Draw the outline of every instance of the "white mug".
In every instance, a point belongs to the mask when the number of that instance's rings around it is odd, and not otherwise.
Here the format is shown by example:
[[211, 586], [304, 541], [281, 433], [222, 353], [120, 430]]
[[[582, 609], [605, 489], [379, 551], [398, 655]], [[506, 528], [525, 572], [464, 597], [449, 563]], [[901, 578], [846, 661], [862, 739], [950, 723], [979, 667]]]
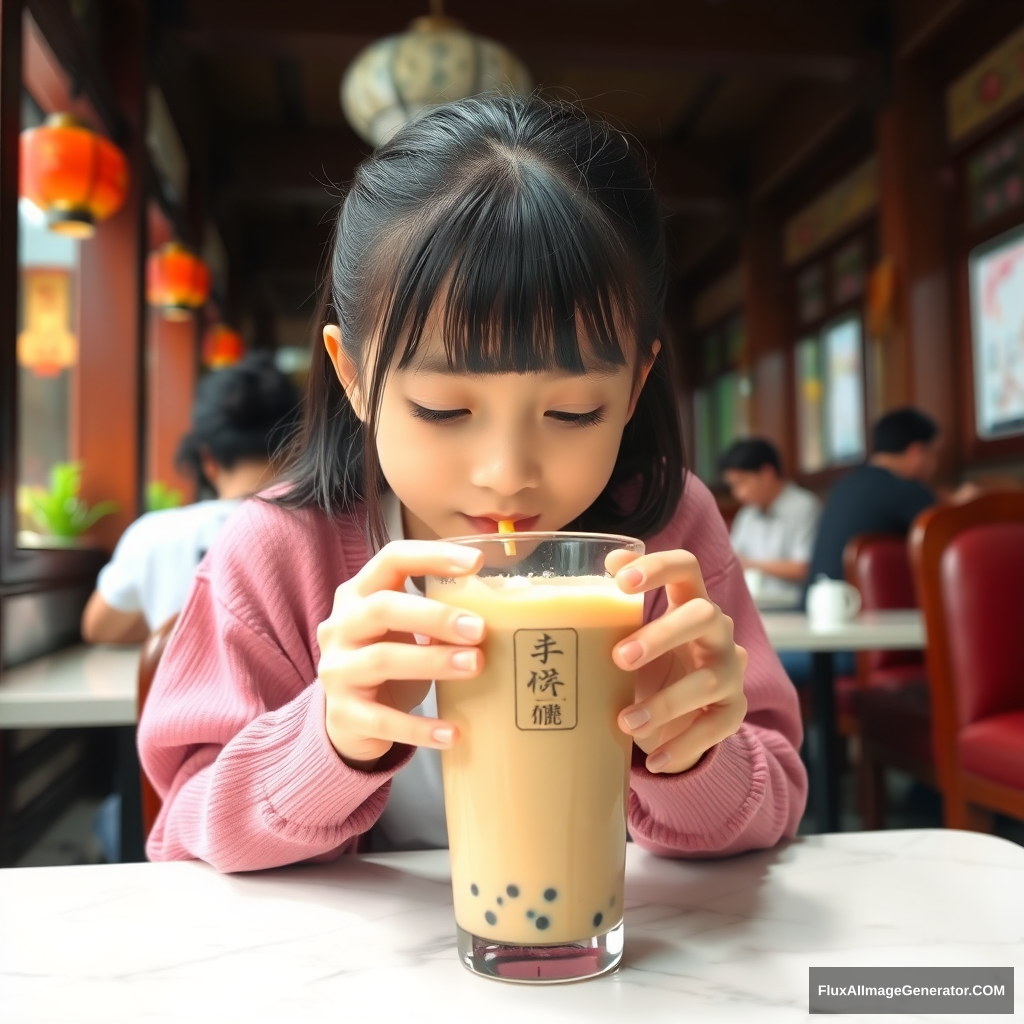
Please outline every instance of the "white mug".
[[808, 588], [806, 607], [811, 626], [817, 628], [830, 628], [851, 621], [861, 609], [861, 598], [857, 589], [847, 582], [831, 579], [822, 575]]

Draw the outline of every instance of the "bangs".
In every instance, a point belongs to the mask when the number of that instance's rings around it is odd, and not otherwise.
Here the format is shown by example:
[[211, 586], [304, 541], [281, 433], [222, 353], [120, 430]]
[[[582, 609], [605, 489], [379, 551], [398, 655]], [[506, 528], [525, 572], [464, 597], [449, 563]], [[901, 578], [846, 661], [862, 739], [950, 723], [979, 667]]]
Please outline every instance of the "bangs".
[[404, 257], [392, 262], [397, 274], [378, 273], [379, 294], [393, 297], [380, 315], [381, 363], [405, 368], [415, 359], [428, 325], [438, 325], [449, 370], [456, 373], [489, 374], [559, 371], [575, 374], [627, 365], [629, 355], [645, 338], [637, 296], [641, 290], [636, 255], [627, 251], [607, 217], [607, 211], [588, 196], [585, 182], [569, 182], [538, 163], [513, 154], [493, 154], [467, 170], [427, 216], [412, 226], [403, 242]]

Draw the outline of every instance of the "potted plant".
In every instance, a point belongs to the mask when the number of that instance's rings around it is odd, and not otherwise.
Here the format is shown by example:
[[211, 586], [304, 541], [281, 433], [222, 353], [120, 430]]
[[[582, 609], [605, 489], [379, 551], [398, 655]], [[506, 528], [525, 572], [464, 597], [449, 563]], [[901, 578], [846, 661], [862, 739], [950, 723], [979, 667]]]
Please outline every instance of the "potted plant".
[[81, 547], [81, 537], [100, 519], [118, 510], [118, 504], [109, 500], [90, 506], [80, 498], [82, 467], [80, 462], [55, 464], [50, 472], [50, 488], [24, 488], [19, 502], [38, 531], [24, 530], [18, 532], [18, 545], [24, 547]]
[[167, 484], [160, 480], [150, 482], [147, 486], [147, 512], [158, 511], [179, 507], [183, 504], [184, 496], [182, 490], [169, 488]]

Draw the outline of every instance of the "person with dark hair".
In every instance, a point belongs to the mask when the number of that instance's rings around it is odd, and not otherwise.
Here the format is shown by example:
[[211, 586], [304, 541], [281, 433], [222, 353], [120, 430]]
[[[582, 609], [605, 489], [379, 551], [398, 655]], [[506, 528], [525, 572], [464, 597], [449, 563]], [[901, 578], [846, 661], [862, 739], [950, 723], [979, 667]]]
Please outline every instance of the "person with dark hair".
[[873, 453], [867, 462], [836, 483], [829, 495], [822, 514], [808, 578], [812, 582], [822, 575], [834, 579], [844, 579], [843, 552], [848, 542], [855, 537], [871, 533], [907, 535], [914, 519], [925, 509], [935, 504], [938, 498], [928, 485], [937, 468], [940, 438], [937, 424], [923, 412], [908, 407], [894, 410], [881, 417], [873, 427]]
[[244, 505], [205, 559], [157, 674], [138, 730], [141, 762], [164, 802], [146, 846], [153, 861], [199, 857], [228, 872], [339, 856], [355, 848], [393, 849], [447, 846], [438, 752], [464, 741], [454, 723], [439, 718], [431, 679], [475, 680], [482, 668], [483, 620], [425, 597], [415, 583], [423, 575], [466, 576], [477, 570], [480, 554], [443, 539], [497, 530], [500, 520], [513, 520], [518, 530], [616, 531], [645, 538], [647, 553], [616, 571], [623, 592], [648, 594], [645, 624], [610, 653], [619, 668], [638, 671], [636, 696], [614, 725], [634, 741], [628, 821], [636, 842], [668, 856], [718, 855], [767, 846], [795, 833], [807, 796], [796, 697], [764, 635], [710, 492], [685, 471], [669, 352], [662, 344], [667, 277], [662, 218], [649, 176], [622, 133], [567, 104], [490, 95], [451, 103], [418, 115], [360, 164], [340, 209], [333, 239], [321, 344], [314, 347], [304, 420], [282, 488]]
[[731, 543], [744, 569], [748, 585], [755, 600], [767, 597], [797, 606], [800, 602], [822, 506], [816, 496], [783, 477], [780, 456], [775, 446], [765, 439], [752, 438], [735, 442], [720, 458], [719, 469], [734, 498], [742, 506], [731, 523]]
[[178, 466], [217, 497], [179, 508], [148, 512], [131, 524], [120, 539], [110, 562], [103, 568], [82, 617], [82, 635], [89, 642], [136, 642], [183, 608], [196, 567], [227, 520], [245, 497], [267, 486], [274, 479], [273, 458], [296, 424], [300, 399], [292, 382], [275, 368], [268, 354], [251, 354], [236, 365], [209, 374], [198, 383], [192, 415], [192, 430], [181, 440], [176, 459]]

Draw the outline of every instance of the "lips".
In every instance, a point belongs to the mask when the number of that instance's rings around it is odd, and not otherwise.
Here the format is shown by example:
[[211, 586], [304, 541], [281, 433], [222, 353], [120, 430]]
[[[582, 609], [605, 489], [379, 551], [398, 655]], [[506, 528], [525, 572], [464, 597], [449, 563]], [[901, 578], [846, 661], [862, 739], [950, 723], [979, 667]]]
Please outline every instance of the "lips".
[[514, 513], [506, 514], [490, 513], [484, 516], [478, 517], [465, 515], [464, 517], [475, 533], [483, 534], [488, 533], [498, 533], [498, 520], [509, 520], [515, 523], [517, 533], [532, 530], [540, 519], [540, 515], [528, 516]]

